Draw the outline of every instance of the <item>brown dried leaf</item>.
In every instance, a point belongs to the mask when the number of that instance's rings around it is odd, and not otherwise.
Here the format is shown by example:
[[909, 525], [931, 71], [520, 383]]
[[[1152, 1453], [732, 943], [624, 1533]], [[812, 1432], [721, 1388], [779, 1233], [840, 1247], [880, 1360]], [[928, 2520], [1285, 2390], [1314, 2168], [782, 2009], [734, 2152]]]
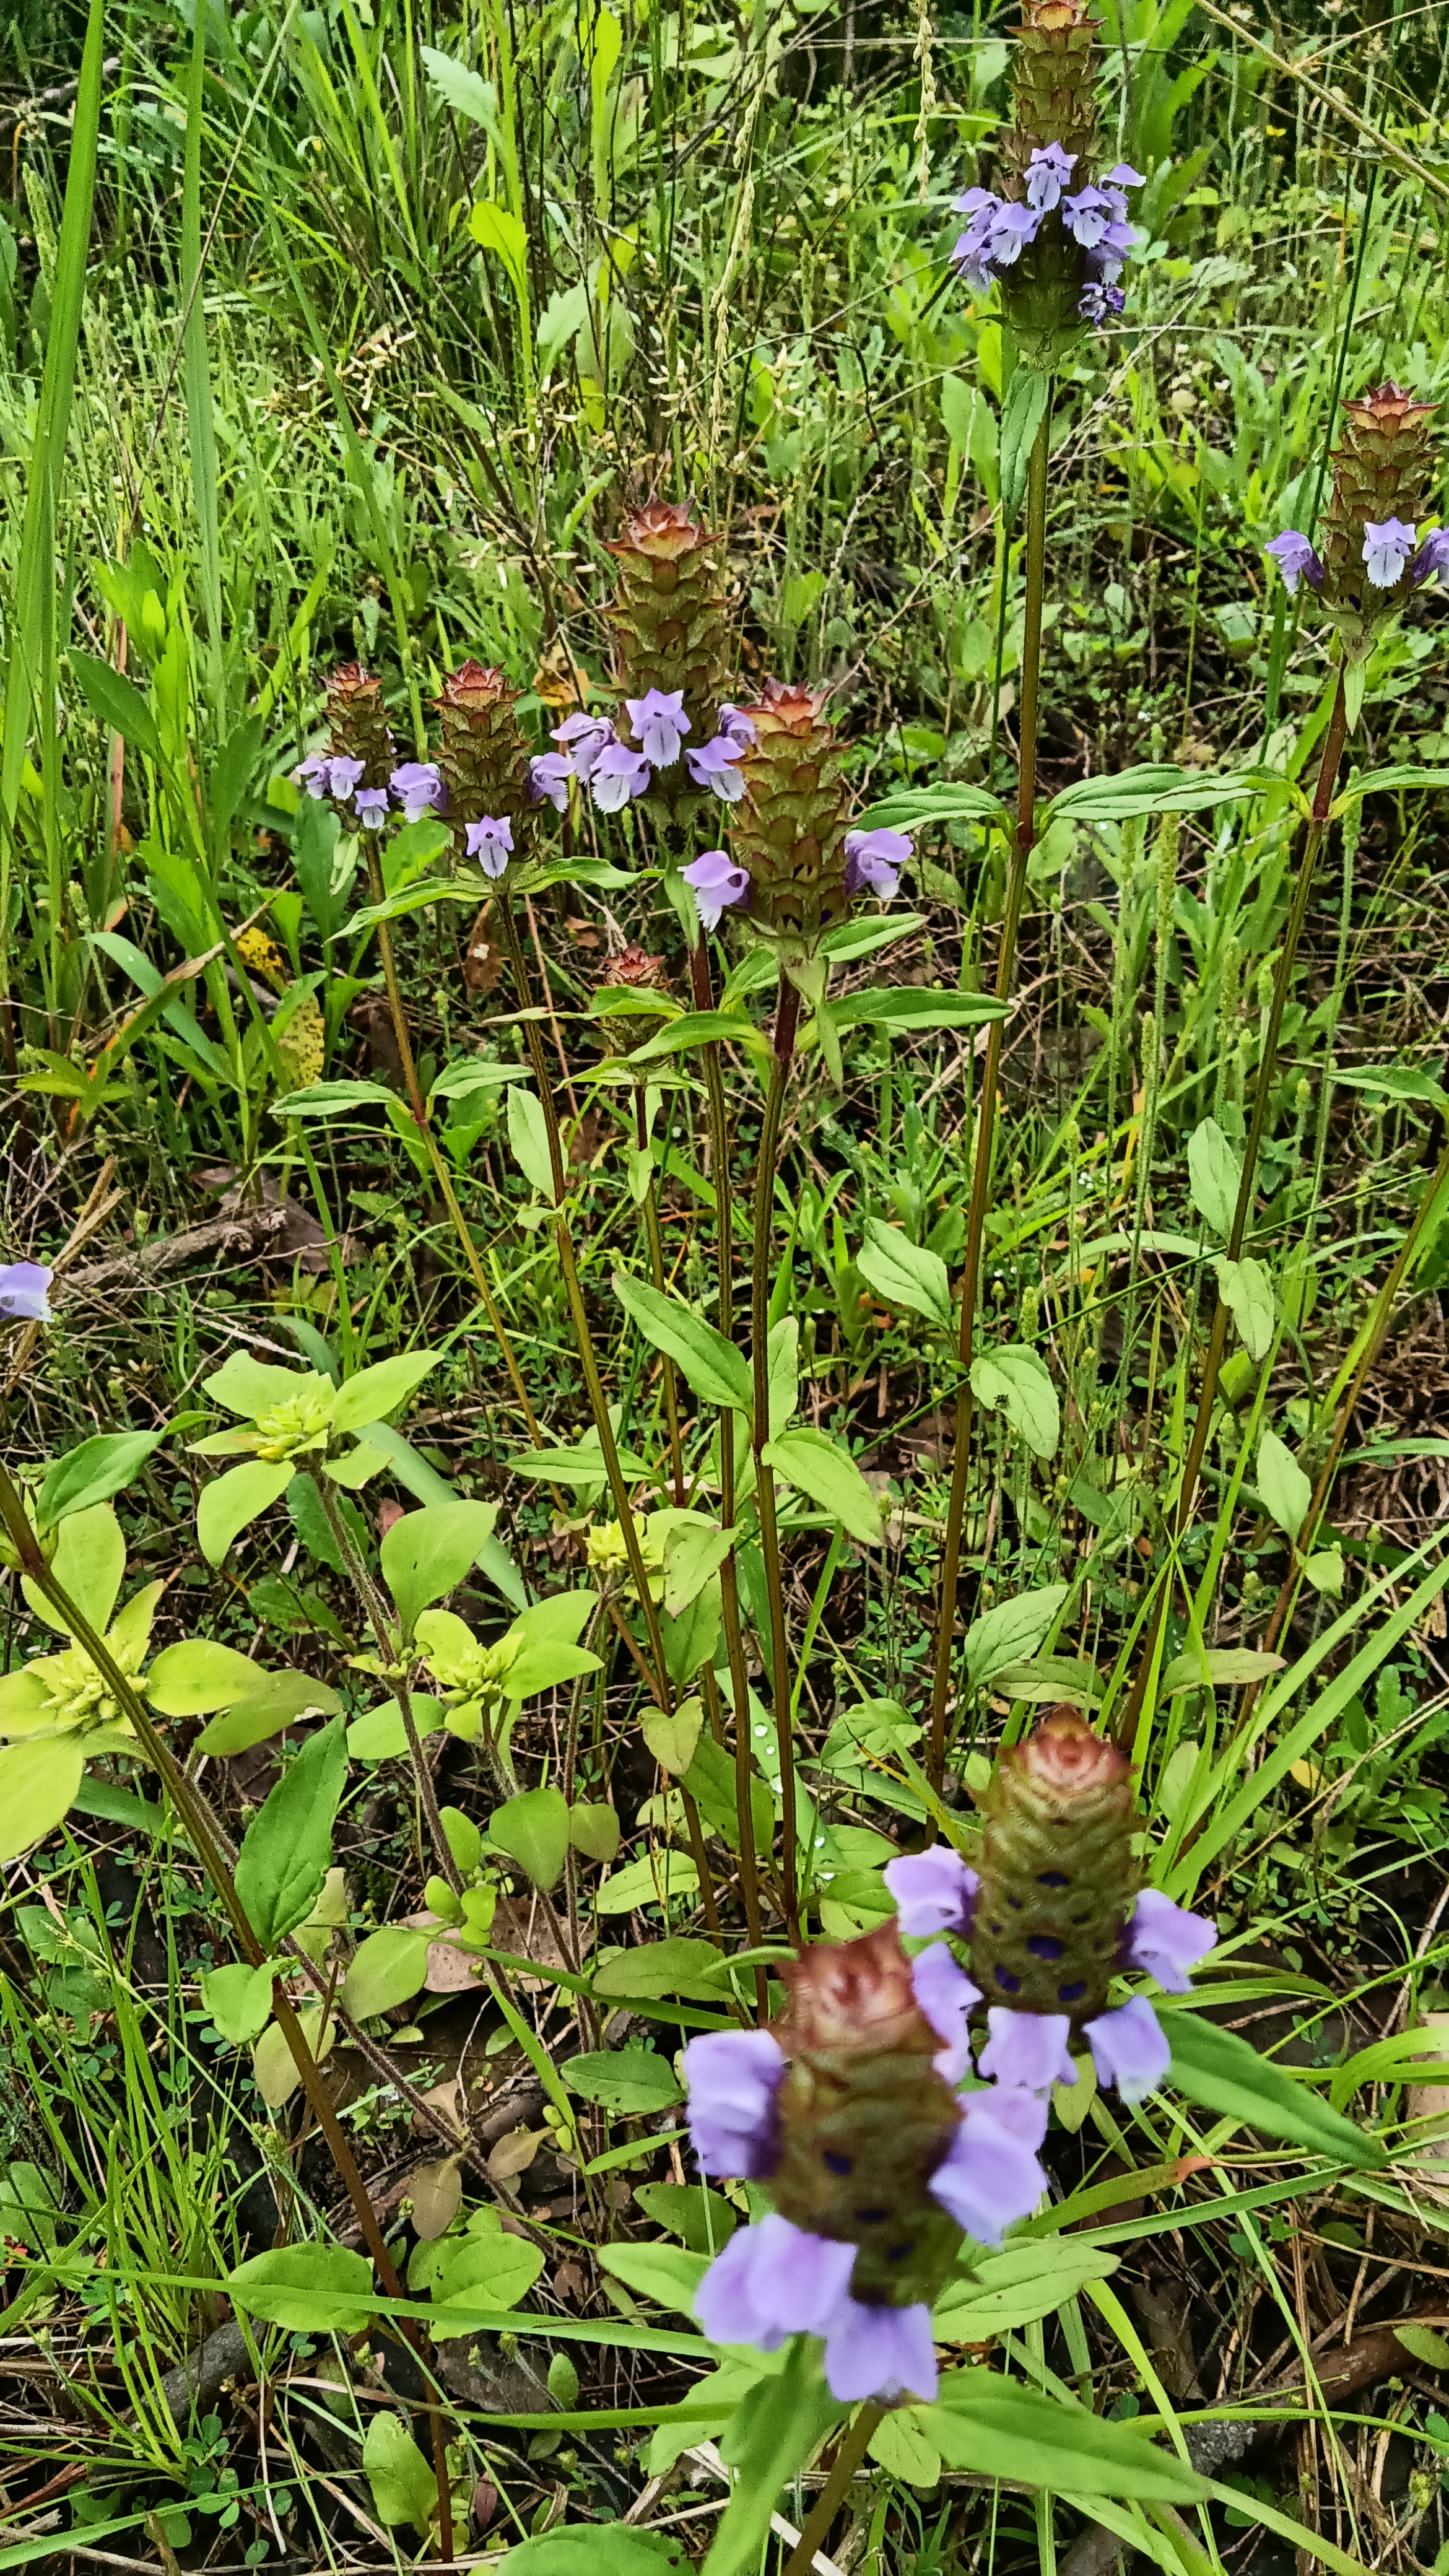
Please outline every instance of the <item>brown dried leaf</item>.
[[519, 2129], [500, 2139], [490, 2152], [487, 2163], [490, 2178], [496, 2182], [504, 2182], [526, 2170], [549, 2137], [549, 2130], [531, 2131]]

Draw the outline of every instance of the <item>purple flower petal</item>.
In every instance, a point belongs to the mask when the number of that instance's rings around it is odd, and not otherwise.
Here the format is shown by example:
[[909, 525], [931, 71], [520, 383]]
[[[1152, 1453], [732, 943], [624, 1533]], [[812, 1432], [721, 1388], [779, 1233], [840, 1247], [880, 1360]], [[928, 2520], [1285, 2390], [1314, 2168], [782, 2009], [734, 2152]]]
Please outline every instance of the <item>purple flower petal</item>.
[[316, 800], [325, 799], [331, 792], [331, 777], [332, 761], [324, 754], [313, 754], [302, 762], [293, 773], [295, 783], [304, 786], [309, 796]]
[[329, 791], [337, 801], [346, 802], [363, 777], [366, 765], [364, 761], [338, 755], [329, 761]]
[[782, 2049], [767, 2030], [713, 2032], [692, 2040], [683, 2052], [691, 2142], [703, 2173], [763, 2181], [773, 2169], [778, 2155], [775, 2098], [787, 2064]]
[[[588, 775], [591, 794], [596, 805], [602, 812], [617, 812], [631, 799], [643, 795], [649, 788], [652, 774], [648, 758], [612, 737], [592, 761]], [[581, 774], [577, 754], [575, 760], [576, 774]]]
[[898, 888], [898, 869], [913, 853], [913, 844], [906, 834], [884, 829], [848, 832], [844, 844], [846, 860], [846, 891], [852, 895], [867, 886], [885, 899], [893, 897]]
[[1103, 240], [1115, 211], [1111, 198], [1100, 188], [1088, 186], [1075, 195], [1062, 200], [1062, 217], [1065, 228], [1082, 249], [1094, 250]]
[[883, 1873], [885, 1885], [897, 1906], [900, 1932], [907, 1937], [928, 1938], [945, 1931], [965, 1936], [970, 1931], [972, 1906], [979, 1882], [976, 1874], [950, 1846], [937, 1843], [918, 1853], [900, 1856], [887, 1864]]
[[976, 185], [951, 201], [953, 211], [974, 217], [988, 210], [994, 215], [1002, 201], [992, 192]]
[[625, 706], [644, 755], [654, 767], [667, 768], [678, 759], [683, 736], [691, 730], [690, 721], [683, 711], [683, 692], [666, 693], [652, 687], [641, 699], [626, 699]]
[[722, 2344], [753, 2344], [766, 2351], [775, 2349], [793, 2332], [823, 2333], [845, 2297], [856, 2254], [855, 2246], [812, 2235], [774, 2213], [736, 2234], [703, 2276], [695, 2296], [695, 2312], [709, 2341]]
[[726, 803], [734, 804], [743, 797], [745, 785], [744, 776], [737, 764], [742, 744], [736, 735], [720, 732], [706, 743], [686, 751], [686, 762], [694, 785], [711, 790]]
[[990, 223], [990, 250], [992, 258], [999, 267], [1016, 263], [1022, 249], [1033, 242], [1040, 227], [1041, 214], [1031, 206], [1008, 201], [1002, 205]]
[[571, 716], [553, 732], [553, 739], [566, 747], [571, 756], [573, 774], [585, 785], [590, 781], [595, 764], [605, 749], [616, 741], [613, 725], [609, 721], [579, 712]]
[[1449, 574], [1449, 529], [1441, 528], [1429, 534], [1410, 567], [1411, 578], [1416, 586], [1437, 575], [1443, 577]]
[[1134, 187], [1146, 184], [1145, 175], [1137, 172], [1130, 164], [1123, 162], [1116, 165], [1105, 174], [1103, 184], [1107, 186], [1120, 187]]
[[756, 740], [756, 728], [749, 715], [729, 702], [724, 702], [719, 708], [717, 722], [718, 733], [732, 738], [740, 750], [750, 748]]
[[945, 2158], [930, 2177], [930, 2193], [975, 2242], [998, 2245], [1004, 2228], [1032, 2212], [1048, 2185], [1036, 2152], [1046, 2131], [1046, 2101], [1020, 2088], [997, 2084], [964, 2098], [962, 2120]]
[[1069, 182], [1078, 156], [1066, 153], [1058, 142], [1051, 142], [1044, 148], [1033, 149], [1026, 176], [1026, 198], [1029, 206], [1041, 212], [1051, 211], [1057, 206], [1064, 188]]
[[1178, 1906], [1159, 1891], [1148, 1889], [1140, 1893], [1128, 1930], [1127, 1965], [1152, 1975], [1166, 1992], [1185, 1993], [1190, 1989], [1189, 1971], [1216, 1945], [1216, 1928], [1204, 1918]]
[[502, 879], [514, 848], [510, 818], [485, 816], [467, 827], [465, 838], [466, 855], [477, 860], [486, 876], [492, 879]]
[[26, 1261], [0, 1267], [0, 1313], [18, 1319], [47, 1322], [53, 1319], [47, 1292], [54, 1273], [50, 1268]]
[[429, 811], [443, 811], [446, 803], [446, 791], [441, 769], [434, 763], [406, 762], [393, 770], [389, 783], [393, 794], [402, 805], [405, 823], [415, 822]]
[[1084, 319], [1099, 324], [1121, 315], [1125, 308], [1125, 295], [1122, 289], [1114, 284], [1093, 280], [1086, 285], [1079, 300], [1078, 311]]
[[[366, 828], [379, 829], [386, 819], [390, 806], [388, 791], [384, 788], [358, 787], [352, 799], [356, 815]], [[334, 782], [338, 764], [333, 763]]]
[[922, 2302], [903, 2307], [869, 2305], [848, 2297], [841, 2302], [825, 2331], [825, 2373], [831, 2392], [841, 2404], [872, 2399], [886, 2401], [908, 2394], [928, 2403], [937, 2395], [938, 2375], [930, 2312]]
[[1134, 2105], [1159, 2086], [1170, 2063], [1170, 2047], [1154, 2009], [1145, 1997], [1138, 1995], [1118, 2009], [1101, 2016], [1084, 2026], [1100, 2085], [1105, 2089], [1115, 2085], [1124, 2104]]
[[1306, 577], [1314, 591], [1321, 589], [1323, 578], [1323, 566], [1309, 539], [1297, 530], [1289, 529], [1267, 545], [1264, 551], [1277, 562], [1287, 591], [1291, 597], [1296, 592], [1300, 579]]
[[530, 796], [534, 803], [550, 802], [560, 814], [567, 810], [569, 781], [574, 774], [573, 762], [566, 753], [551, 753], [532, 758], [529, 765]]
[[725, 851], [717, 849], [705, 852], [680, 872], [683, 879], [692, 889], [702, 925], [706, 931], [715, 928], [724, 909], [739, 902], [747, 896], [750, 882], [747, 872], [733, 863]]
[[1045, 2095], [1054, 2083], [1075, 2084], [1078, 2073], [1067, 2050], [1070, 2016], [1028, 2013], [993, 2005], [988, 2012], [989, 2039], [978, 2060], [978, 2072], [1002, 2085]]
[[935, 1943], [916, 1958], [912, 1968], [912, 1985], [917, 2006], [945, 2044], [932, 2060], [936, 2070], [952, 2087], [960, 2083], [970, 2064], [970, 2049], [967, 2025], [971, 2008], [981, 2000], [980, 1990], [957, 1965], [944, 1941]]
[[1414, 550], [1416, 539], [1416, 528], [1393, 517], [1383, 523], [1365, 523], [1362, 556], [1370, 583], [1377, 588], [1387, 590], [1396, 587]]

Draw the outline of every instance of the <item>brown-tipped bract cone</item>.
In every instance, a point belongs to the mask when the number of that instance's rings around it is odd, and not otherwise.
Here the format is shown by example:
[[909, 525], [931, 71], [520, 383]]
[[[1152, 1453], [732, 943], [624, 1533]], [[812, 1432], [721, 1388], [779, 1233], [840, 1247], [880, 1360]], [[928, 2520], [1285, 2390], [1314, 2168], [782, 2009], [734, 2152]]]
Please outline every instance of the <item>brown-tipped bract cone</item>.
[[[684, 713], [689, 719], [688, 747], [697, 748], [713, 737], [727, 669], [724, 573], [719, 558], [725, 540], [697, 524], [689, 506], [654, 499], [630, 514], [620, 535], [608, 544], [617, 568], [617, 590], [607, 613], [614, 631], [616, 671], [621, 698], [640, 698], [653, 688], [667, 694], [682, 692]], [[659, 781], [693, 792], [683, 759]], [[619, 732], [630, 740], [628, 718], [620, 703]]]
[[361, 664], [353, 663], [336, 669], [327, 682], [327, 710], [330, 752], [365, 764], [360, 786], [385, 789], [396, 761], [395, 749], [384, 706], [382, 682], [368, 674]]
[[662, 956], [650, 954], [637, 943], [631, 942], [610, 958], [600, 980], [602, 987], [644, 990], [650, 989], [667, 990], [670, 982]]
[[1394, 588], [1382, 590], [1369, 582], [1363, 556], [1365, 526], [1395, 519], [1414, 527], [1424, 513], [1426, 490], [1435, 462], [1430, 426], [1435, 408], [1389, 381], [1372, 393], [1345, 403], [1342, 440], [1332, 454], [1333, 488], [1324, 516], [1322, 597], [1325, 609], [1342, 635], [1349, 660], [1362, 660], [1375, 629], [1412, 587], [1407, 566]]
[[801, 2228], [860, 2248], [850, 2284], [853, 2297], [869, 2303], [900, 2305], [934, 2297], [961, 2241], [961, 2231], [929, 2194], [928, 2183], [955, 2135], [959, 2117], [954, 2096], [931, 2062], [942, 2043], [915, 2003], [910, 1970], [894, 1922], [848, 1943], [814, 1945], [782, 1970], [789, 2003], [774, 2032], [790, 2061], [776, 2101], [782, 2150], [768, 2188], [776, 2210]]
[[849, 797], [843, 774], [844, 750], [823, 710], [827, 693], [768, 680], [761, 699], [744, 710], [754, 730], [754, 742], [738, 756], [746, 788], [730, 819], [730, 855], [750, 877], [749, 913], [752, 924], [794, 958], [812, 955], [822, 933], [848, 912], [844, 847]]
[[1110, 1978], [1119, 1966], [1123, 1931], [1142, 1876], [1130, 1848], [1137, 1819], [1131, 1766], [1120, 1749], [1091, 1730], [1076, 1711], [1065, 1705], [1053, 1709], [1028, 1739], [1003, 1751], [980, 1802], [986, 1822], [971, 1932], [971, 1972], [989, 2006], [1070, 2016], [1074, 2029], [1104, 2010]]
[[[1073, 184], [1083, 185], [1093, 156], [1097, 123], [1096, 83], [1098, 22], [1091, 14], [1090, 0], [1026, 0], [1022, 21], [1016, 29], [1017, 46], [1012, 75], [1014, 122], [1003, 144], [1003, 161], [1020, 181], [1034, 151], [1054, 142], [1081, 162]], [[1020, 185], [1009, 192], [1020, 197]]]
[[441, 733], [440, 762], [448, 793], [448, 816], [458, 830], [487, 816], [508, 818], [513, 825], [515, 854], [523, 847], [519, 825], [530, 823], [535, 811], [529, 785], [529, 751], [514, 714], [517, 693], [501, 671], [469, 659], [445, 681], [437, 703]]

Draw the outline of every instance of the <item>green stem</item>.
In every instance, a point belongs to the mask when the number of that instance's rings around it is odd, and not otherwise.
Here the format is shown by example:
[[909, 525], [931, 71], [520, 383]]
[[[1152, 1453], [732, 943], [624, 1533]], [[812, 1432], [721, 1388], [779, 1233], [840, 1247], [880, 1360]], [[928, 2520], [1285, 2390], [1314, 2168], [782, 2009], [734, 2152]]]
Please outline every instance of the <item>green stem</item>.
[[829, 2478], [818, 2496], [797, 2543], [780, 2576], [811, 2576], [817, 2554], [822, 2547], [886, 2410], [878, 2405], [866, 2404], [842, 2442]]
[[[665, 1354], [662, 1359], [663, 1385], [675, 1506], [684, 1507], [687, 1496], [681, 1437], [676, 1370], [673, 1361]], [[643, 1205], [643, 1210], [653, 1285], [660, 1294], [665, 1292], [665, 1272], [656, 1187], [651, 1170]], [[645, 1089], [641, 1084], [635, 1092], [636, 1140], [641, 1153], [647, 1150], [649, 1141]]]
[[763, 1455], [770, 1439], [768, 1334], [770, 1242], [779, 1134], [799, 1012], [799, 989], [786, 977], [782, 977], [774, 1034], [774, 1048], [758, 1151], [751, 1278], [751, 1349], [753, 1380], [752, 1440], [756, 1474], [756, 1498], [770, 1618], [771, 1685], [780, 1771], [783, 1846], [782, 1883], [787, 1933], [799, 1943], [796, 1798], [791, 1721], [791, 1690], [773, 1470]]
[[[963, 1271], [958, 1349], [961, 1375], [956, 1401], [953, 1467], [943, 1552], [931, 1710], [929, 1761], [931, 1783], [939, 1797], [944, 1784], [946, 1730], [973, 1410], [969, 1373], [973, 1356], [1004, 1027], [1000, 1018], [989, 1024], [979, 1103]], [[1027, 864], [1034, 843], [1038, 721], [1051, 397], [1051, 388], [1031, 455], [1028, 473], [1024, 629], [1021, 666], [1020, 761], [1016, 831], [998, 959], [996, 998], [1009, 999], [1014, 977], [1017, 936], [1025, 889]]]

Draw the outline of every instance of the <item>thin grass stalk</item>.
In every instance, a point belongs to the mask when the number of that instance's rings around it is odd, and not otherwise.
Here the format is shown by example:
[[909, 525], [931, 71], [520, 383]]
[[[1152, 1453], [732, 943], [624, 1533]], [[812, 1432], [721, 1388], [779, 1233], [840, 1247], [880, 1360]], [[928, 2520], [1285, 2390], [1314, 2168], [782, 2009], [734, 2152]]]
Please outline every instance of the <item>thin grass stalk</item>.
[[[677, 1507], [683, 1507], [688, 1499], [683, 1457], [676, 1371], [673, 1361], [665, 1353], [662, 1357], [662, 1377], [674, 1498]], [[663, 1295], [666, 1283], [656, 1184], [651, 1169], [643, 1202], [643, 1212], [653, 1286]], [[649, 1142], [645, 1090], [641, 1084], [635, 1091], [636, 1141], [641, 1153], [647, 1150]]]
[[[956, 1400], [953, 1466], [943, 1551], [930, 1722], [929, 1777], [938, 1797], [944, 1786], [946, 1728], [973, 1413], [970, 1378], [987, 1209], [1004, 1024], [999, 1018], [989, 1024], [979, 1103], [963, 1272], [958, 1352], [962, 1372]], [[1051, 399], [1050, 388], [1029, 463], [1028, 482], [1019, 777], [1016, 832], [998, 960], [996, 998], [1009, 999], [1014, 977], [1017, 936], [1035, 827], [1037, 743]]]
[[796, 2544], [784, 2566], [780, 2576], [811, 2576], [830, 2530], [886, 2410], [878, 2404], [866, 2403], [838, 2448], [834, 2466], [813, 2507]]
[[773, 1470], [764, 1454], [770, 1439], [768, 1329], [770, 1291], [769, 1254], [780, 1128], [801, 999], [796, 985], [782, 976], [774, 1033], [773, 1052], [757, 1161], [751, 1276], [752, 1439], [756, 1477], [756, 1500], [770, 1618], [771, 1685], [780, 1772], [783, 1841], [782, 1888], [787, 1931], [792, 1941], [799, 1942], [797, 1824], [791, 1717], [792, 1701]]
[[217, 447], [202, 283], [201, 166], [205, 97], [207, 12], [196, 13], [188, 86], [182, 210], [182, 270], [185, 295], [184, 376], [191, 477], [199, 540], [200, 587], [206, 626], [216, 717], [224, 732], [226, 725], [224, 618], [220, 556]]

